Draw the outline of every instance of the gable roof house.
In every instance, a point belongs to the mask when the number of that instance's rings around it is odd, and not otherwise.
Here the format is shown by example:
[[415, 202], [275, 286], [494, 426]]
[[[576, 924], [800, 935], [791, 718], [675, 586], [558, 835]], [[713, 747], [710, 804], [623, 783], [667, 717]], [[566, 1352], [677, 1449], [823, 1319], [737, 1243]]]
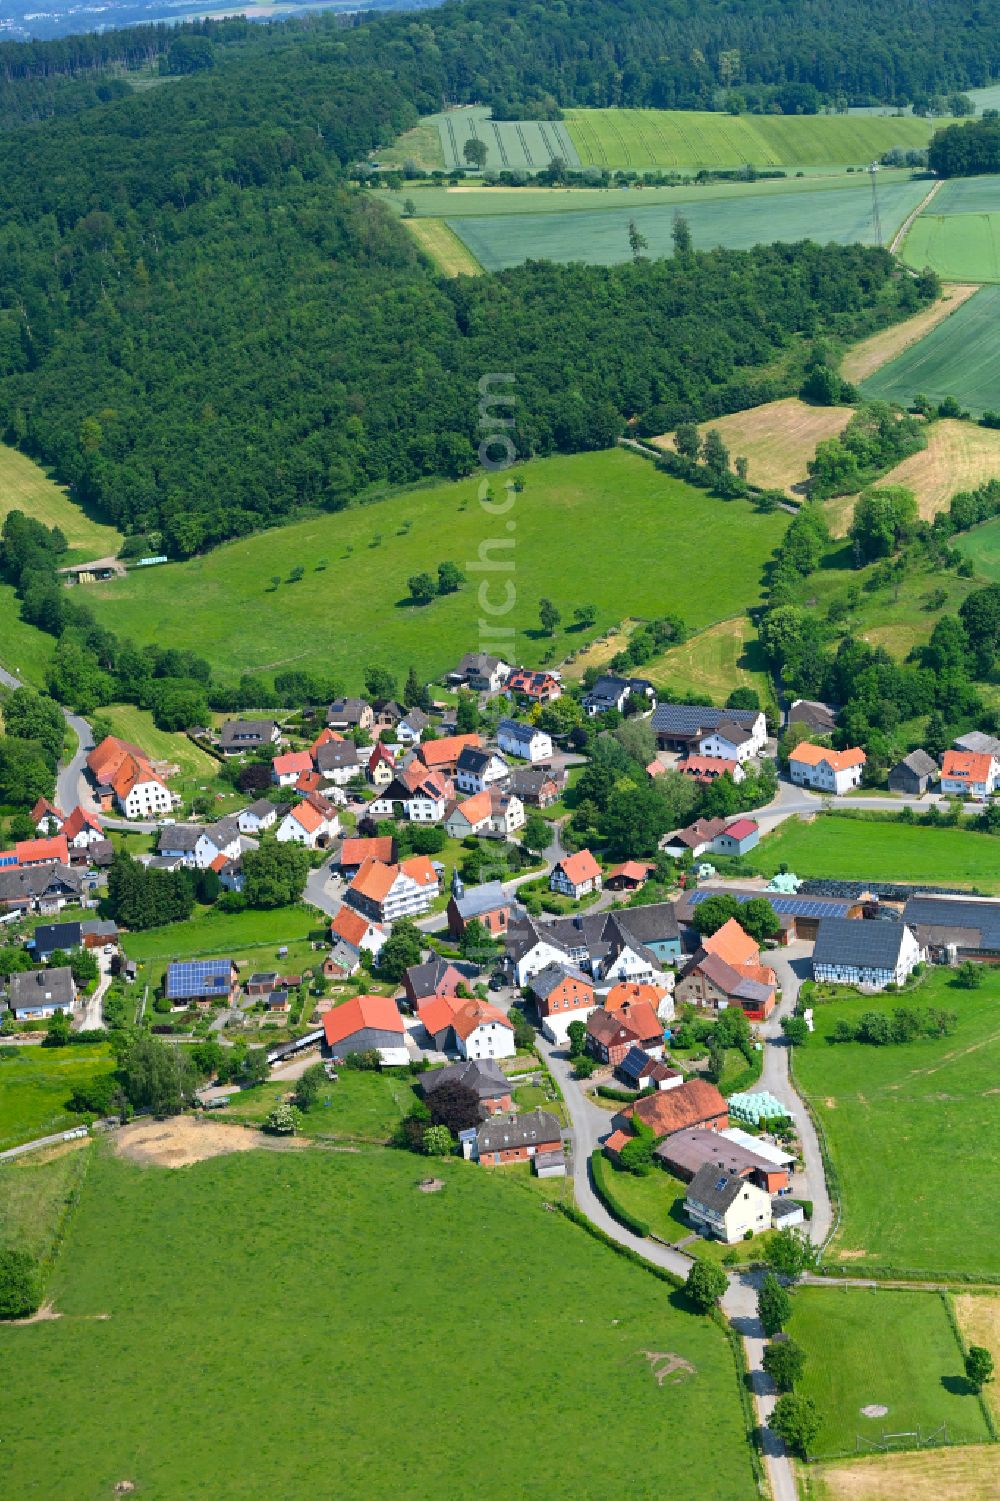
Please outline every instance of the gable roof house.
[[913, 930], [920, 947], [927, 950], [933, 961], [955, 963], [967, 959], [995, 963], [1000, 961], [1000, 899], [961, 897], [934, 893], [909, 897], [903, 910], [902, 922]]
[[237, 815], [229, 815], [210, 826], [175, 824], [161, 830], [157, 841], [157, 854], [168, 859], [176, 859], [184, 868], [209, 869], [220, 855], [230, 860], [239, 856], [243, 847]]
[[840, 795], [861, 784], [866, 757], [860, 747], [836, 751], [805, 741], [791, 751], [788, 758], [790, 779], [793, 783]]
[[289, 809], [278, 826], [275, 837], [280, 842], [294, 842], [311, 849], [322, 847], [340, 832], [339, 816], [334, 805], [319, 794], [311, 793]]
[[690, 826], [676, 831], [661, 841], [661, 848], [673, 858], [681, 858], [689, 852], [695, 860], [711, 848], [716, 838], [725, 832], [728, 820], [720, 818], [712, 819], [697, 819]]
[[586, 1020], [587, 1032], [586, 1044], [589, 1053], [600, 1062], [614, 1067], [621, 1063], [632, 1047], [638, 1046], [651, 1056], [660, 1056], [663, 1050], [663, 1028], [651, 1007], [643, 1003], [634, 1006], [627, 1004], [612, 1013], [601, 1006], [590, 1012]]
[[551, 1113], [538, 1109], [516, 1115], [496, 1115], [480, 1126], [472, 1142], [462, 1142], [467, 1155], [474, 1155], [482, 1166], [500, 1166], [515, 1162], [529, 1161], [549, 1153], [560, 1153], [562, 1149], [562, 1133], [558, 1120]]
[[597, 1004], [592, 980], [579, 970], [550, 964], [534, 976], [530, 982], [530, 988], [541, 1022], [541, 1030], [548, 1040], [557, 1045], [563, 1045], [568, 1037], [568, 1027], [574, 1021], [584, 1021]]
[[512, 912], [513, 898], [505, 892], [503, 885], [500, 881], [492, 881], [467, 890], [461, 882], [452, 885], [452, 892], [447, 908], [448, 930], [452, 937], [459, 938], [464, 934], [467, 925], [474, 919], [482, 923], [492, 938], [502, 937], [506, 933]]
[[685, 1202], [685, 1209], [693, 1225], [703, 1234], [730, 1244], [743, 1239], [748, 1231], [757, 1234], [771, 1228], [772, 1220], [770, 1195], [746, 1177], [728, 1173], [706, 1162], [697, 1172], [689, 1185]]
[[85, 849], [105, 841], [105, 832], [98, 816], [79, 805], [73, 808], [63, 824], [61, 832], [71, 849]]
[[260, 798], [238, 813], [237, 821], [240, 832], [249, 835], [256, 835], [271, 827], [277, 822], [278, 807], [266, 798]]
[[83, 888], [83, 876], [66, 865], [46, 865], [24, 868], [16, 866], [0, 868], [0, 907], [12, 911], [37, 911], [46, 915], [58, 913], [68, 901], [77, 902], [81, 900]]
[[509, 778], [510, 768], [503, 756], [492, 750], [467, 745], [461, 750], [456, 764], [455, 781], [458, 790], [467, 794], [482, 792]]
[[394, 739], [404, 745], [413, 745], [419, 742], [422, 733], [430, 724], [430, 717], [418, 707], [414, 707], [407, 712], [395, 726]]
[[363, 769], [357, 746], [350, 740], [328, 741], [317, 747], [314, 754], [316, 769], [325, 781], [331, 782], [338, 786], [344, 786], [353, 779], [362, 775]]
[[474, 692], [496, 693], [509, 678], [511, 671], [511, 666], [500, 658], [485, 652], [466, 653], [452, 672], [448, 674], [448, 683], [453, 686], [465, 686]]
[[602, 1004], [610, 1012], [617, 1012], [628, 1006], [647, 1005], [662, 1022], [673, 1019], [674, 1009], [672, 989], [673, 975], [665, 977], [669, 984], [627, 981], [618, 981], [603, 995]]
[[604, 878], [604, 888], [608, 890], [621, 890], [633, 892], [639, 890], [645, 884], [654, 867], [651, 863], [635, 860], [629, 860], [611, 869]]
[[76, 1002], [77, 990], [69, 965], [57, 968], [18, 972], [9, 977], [7, 985], [8, 1005], [18, 1021], [42, 1020], [59, 1011], [71, 1013]]
[[36, 802], [29, 815], [39, 836], [53, 835], [61, 832], [65, 819], [63, 812], [54, 804], [44, 797], [40, 797]]
[[440, 893], [439, 876], [427, 856], [415, 856], [398, 864], [388, 865], [376, 860], [365, 860], [345, 892], [345, 902], [378, 923], [392, 923], [403, 917], [417, 915], [427, 911]]
[[405, 816], [409, 821], [423, 823], [439, 823], [445, 818], [453, 790], [450, 780], [444, 772], [429, 769], [419, 760], [413, 759], [409, 764], [398, 768], [390, 783], [381, 789], [375, 799], [369, 804], [368, 815], [374, 819]]
[[274, 758], [272, 762], [272, 781], [278, 786], [294, 786], [301, 773], [313, 771], [313, 759], [310, 751], [290, 751]]
[[700, 756], [727, 759], [742, 763], [756, 755], [758, 750], [758, 738], [747, 725], [732, 717], [724, 718], [714, 727], [705, 731], [697, 740], [697, 750]]
[[712, 852], [724, 855], [741, 856], [748, 852], [760, 842], [760, 827], [757, 821], [748, 817], [741, 817], [727, 824], [722, 833], [716, 836], [712, 843]]
[[947, 750], [944, 756], [941, 770], [940, 789], [942, 793], [980, 798], [989, 797], [995, 792], [1000, 778], [1000, 761], [993, 754]]
[[331, 921], [331, 937], [334, 947], [333, 957], [343, 973], [353, 974], [359, 966], [361, 953], [366, 950], [376, 959], [388, 936], [388, 932], [365, 915], [343, 903]]
[[505, 945], [508, 964], [518, 985], [522, 986], [549, 963], [578, 967], [595, 980], [610, 985], [619, 980], [661, 982], [664, 978], [662, 966], [680, 955], [680, 933], [672, 903], [659, 903], [646, 906], [599, 913], [583, 913], [546, 922], [521, 914], [510, 924]]
[[422, 742], [414, 749], [414, 755], [427, 769], [453, 775], [463, 751], [469, 748], [479, 749], [483, 744], [478, 732], [448, 736], [440, 739]]
[[601, 868], [596, 859], [587, 848], [563, 858], [554, 865], [550, 875], [550, 889], [578, 900], [585, 894], [601, 890], [602, 880]]
[[489, 791], [484, 790], [461, 801], [449, 804], [444, 824], [446, 832], [453, 838], [461, 839], [489, 832], [492, 814], [491, 797]]
[[0, 857], [0, 863], [7, 865], [12, 864], [23, 869], [39, 866], [57, 864], [66, 865], [69, 861], [69, 849], [65, 832], [52, 836], [27, 840], [15, 841], [13, 859], [6, 850]]
[[901, 986], [924, 954], [911, 928], [904, 922], [878, 921], [861, 921], [827, 918], [820, 923], [812, 959], [814, 978], [818, 981], [851, 985], [867, 990], [882, 991], [890, 983]]
[[615, 1072], [617, 1078], [629, 1088], [643, 1090], [650, 1087], [663, 1090], [679, 1087], [684, 1081], [683, 1073], [669, 1066], [640, 1047], [634, 1045], [617, 1066]]
[[378, 836], [373, 838], [345, 837], [341, 846], [339, 858], [339, 868], [343, 877], [348, 878], [354, 876], [366, 859], [374, 859], [386, 865], [393, 864], [395, 857], [395, 840], [390, 836]]
[[512, 672], [505, 687], [510, 695], [525, 698], [530, 702], [542, 704], [553, 701], [562, 695], [562, 682], [556, 674], [549, 672], [534, 672], [524, 668], [519, 668]]
[[811, 733], [824, 737], [831, 735], [837, 727], [837, 711], [832, 705], [817, 701], [798, 699], [793, 702], [788, 713], [787, 720], [788, 725], [805, 724]]
[[597, 678], [592, 687], [585, 695], [582, 702], [585, 713], [590, 717], [611, 711], [622, 712], [629, 697], [643, 698], [655, 704], [655, 687], [649, 680], [642, 678], [624, 678], [614, 674], [603, 674]]
[[367, 778], [370, 783], [377, 788], [385, 787], [393, 780], [395, 768], [395, 759], [385, 742], [377, 741], [373, 747], [367, 763]]
[[374, 712], [371, 705], [364, 699], [357, 697], [342, 697], [329, 705], [326, 716], [326, 723], [329, 728], [341, 731], [356, 729], [370, 730], [374, 722]]
[[766, 720], [762, 711], [725, 709], [716, 709], [709, 706], [660, 703], [654, 711], [650, 723], [657, 736], [659, 748], [682, 752], [697, 751], [700, 744], [723, 724], [732, 727], [727, 733], [733, 733], [736, 727], [745, 732], [753, 756], [762, 753], [766, 746], [767, 738]]
[[468, 1059], [513, 1057], [516, 1052], [513, 1023], [503, 1011], [484, 1000], [438, 994], [418, 1004], [417, 1013], [438, 1051], [456, 1051], [460, 1057]]
[[216, 1003], [235, 1005], [240, 989], [238, 971], [235, 962], [227, 958], [172, 962], [168, 964], [164, 980], [164, 995], [174, 1009], [183, 1009], [189, 1005], [204, 1006]]
[[446, 960], [437, 955], [429, 960], [412, 966], [405, 971], [402, 982], [405, 995], [412, 1009], [418, 1007], [420, 1003], [436, 997], [456, 998], [460, 985], [469, 991], [476, 982], [480, 973], [476, 965], [467, 962]]
[[745, 779], [745, 772], [740, 762], [735, 759], [726, 759], [710, 755], [690, 754], [678, 759], [675, 769], [678, 773], [691, 777], [701, 785], [707, 785], [726, 774], [737, 784]]
[[761, 964], [758, 946], [744, 931], [736, 920], [731, 918], [715, 933], [702, 939], [701, 946], [682, 971], [675, 988], [675, 1001], [689, 1003], [715, 1014], [732, 1006], [738, 1006], [753, 1021], [765, 1020], [774, 1008], [776, 996], [776, 975], [771, 968]]
[[222, 727], [219, 738], [219, 750], [227, 757], [260, 750], [279, 740], [279, 730], [277, 724], [270, 719], [254, 720], [235, 719], [226, 721]]
[[939, 768], [936, 760], [921, 748], [912, 752], [890, 770], [888, 774], [888, 786], [890, 791], [921, 797], [927, 790], [929, 785], [938, 778]]
[[505, 787], [494, 787], [489, 792], [491, 811], [488, 837], [507, 839], [523, 826], [525, 822], [524, 806], [519, 797]]
[[480, 1113], [483, 1118], [502, 1112], [510, 1112], [514, 1108], [511, 1084], [494, 1059], [465, 1060], [432, 1069], [420, 1077], [420, 1090], [425, 1099], [432, 1098], [435, 1092], [443, 1086], [457, 1084], [474, 1092], [479, 1100]]
[[642, 1098], [626, 1106], [614, 1117], [613, 1124], [623, 1130], [629, 1129], [633, 1114], [649, 1127], [658, 1139], [694, 1126], [703, 1126], [711, 1130], [722, 1130], [729, 1126], [727, 1102], [715, 1086], [700, 1077], [686, 1081], [678, 1087]]
[[500, 719], [497, 729], [497, 742], [500, 750], [504, 753], [532, 763], [543, 761], [552, 755], [553, 747], [551, 735], [535, 726], [510, 718]]
[[364, 994], [353, 998], [327, 1012], [322, 1019], [325, 1045], [331, 1057], [342, 1059], [351, 1053], [378, 1052], [381, 1066], [406, 1066], [410, 1060], [403, 1021], [395, 1001], [382, 995]]
[[93, 778], [101, 808], [109, 808], [114, 801], [127, 819], [146, 818], [169, 813], [173, 806], [173, 799], [164, 782], [155, 773], [141, 748], [109, 735], [88, 754], [86, 763]]

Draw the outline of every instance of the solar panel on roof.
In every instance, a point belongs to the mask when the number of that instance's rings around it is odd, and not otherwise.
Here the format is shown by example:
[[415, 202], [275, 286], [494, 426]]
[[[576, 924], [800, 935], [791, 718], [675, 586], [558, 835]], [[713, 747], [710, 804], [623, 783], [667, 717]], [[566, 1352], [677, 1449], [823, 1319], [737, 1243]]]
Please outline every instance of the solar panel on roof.
[[[852, 903], [830, 900], [822, 901], [806, 898], [779, 895], [763, 892], [728, 892], [724, 894], [733, 895], [739, 903], [743, 904], [758, 897], [768, 900], [776, 913], [782, 915], [819, 918], [828, 917], [848, 917]], [[713, 896], [720, 895], [720, 890], [702, 889], [691, 894], [691, 906], [696, 906]]]
[[174, 999], [214, 992], [224, 994], [228, 993], [230, 977], [230, 960], [209, 960], [205, 961], [182, 961], [169, 964], [167, 975], [167, 994]]

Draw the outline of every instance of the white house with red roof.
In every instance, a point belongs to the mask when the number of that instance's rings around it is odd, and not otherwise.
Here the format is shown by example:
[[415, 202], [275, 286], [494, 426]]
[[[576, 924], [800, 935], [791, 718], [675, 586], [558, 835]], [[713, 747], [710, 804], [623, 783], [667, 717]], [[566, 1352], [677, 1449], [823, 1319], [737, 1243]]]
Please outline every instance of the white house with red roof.
[[602, 882], [601, 868], [593, 854], [585, 849], [564, 858], [553, 867], [550, 877], [550, 890], [578, 899], [593, 891], [600, 891]]
[[294, 842], [311, 849], [319, 848], [340, 833], [340, 822], [335, 806], [327, 799], [315, 793], [309, 795], [290, 809], [278, 825], [275, 838], [280, 842]]
[[418, 1003], [418, 1016], [439, 1051], [457, 1052], [464, 1059], [482, 1059], [511, 1057], [516, 1053], [513, 1024], [504, 1012], [489, 1002], [480, 999], [441, 994]]
[[943, 760], [940, 781], [940, 791], [945, 794], [983, 798], [991, 796], [1000, 782], [1000, 761], [991, 754], [947, 750]]
[[61, 831], [71, 848], [84, 849], [93, 844], [101, 842], [107, 837], [99, 818], [78, 805], [70, 813], [64, 823]]
[[277, 756], [272, 760], [272, 781], [279, 786], [295, 786], [301, 775], [313, 771], [313, 758], [309, 751], [291, 751]]
[[459, 802], [451, 804], [447, 813], [444, 826], [447, 833], [452, 837], [458, 839], [490, 833], [492, 810], [491, 792], [484, 790]]
[[389, 923], [426, 912], [440, 893], [440, 881], [436, 870], [427, 856], [415, 856], [398, 864], [388, 865], [374, 859], [365, 860], [345, 892], [345, 902], [377, 923]]
[[837, 751], [804, 740], [789, 753], [789, 772], [791, 781], [797, 785], [804, 785], [819, 791], [841, 795], [861, 784], [866, 758], [865, 754], [859, 747]]
[[41, 796], [32, 809], [30, 815], [39, 836], [53, 835], [61, 832], [65, 821], [65, 815], [57, 806]]
[[395, 759], [387, 744], [377, 741], [373, 747], [366, 768], [367, 778], [370, 783], [377, 788], [387, 787], [393, 780], [395, 772]]
[[155, 774], [142, 748], [109, 735], [87, 755], [87, 765], [94, 780], [101, 805], [109, 807], [114, 801], [127, 819], [147, 818], [172, 812], [173, 799], [164, 782]]
[[336, 949], [345, 948], [356, 961], [360, 962], [361, 953], [366, 950], [377, 958], [388, 936], [387, 930], [347, 904], [343, 904], [331, 922], [331, 939]]

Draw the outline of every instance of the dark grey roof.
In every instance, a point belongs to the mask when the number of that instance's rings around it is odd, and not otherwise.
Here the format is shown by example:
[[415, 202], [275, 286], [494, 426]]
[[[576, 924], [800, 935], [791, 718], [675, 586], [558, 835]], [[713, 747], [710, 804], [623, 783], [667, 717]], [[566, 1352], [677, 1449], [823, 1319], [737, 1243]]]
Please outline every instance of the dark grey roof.
[[638, 1046], [632, 1046], [626, 1054], [624, 1058], [616, 1068], [619, 1073], [638, 1081], [645, 1067], [650, 1061], [650, 1055]]
[[828, 733], [836, 728], [837, 711], [834, 706], [820, 701], [798, 700], [792, 705], [788, 715], [788, 724], [804, 724], [819, 732]]
[[94, 936], [111, 939], [118, 937], [119, 931], [117, 924], [113, 920], [87, 919], [80, 924], [83, 937]]
[[661, 703], [654, 711], [650, 721], [653, 730], [659, 733], [689, 736], [701, 731], [712, 731], [725, 721], [747, 729], [752, 729], [758, 719], [760, 711], [748, 710], [718, 709], [706, 706]]
[[223, 725], [220, 737], [220, 744], [224, 747], [267, 743], [272, 739], [275, 724], [274, 720], [230, 720]]
[[192, 853], [204, 831], [202, 827], [188, 824], [177, 824], [161, 830], [157, 843], [157, 850], [160, 854], [164, 851]]
[[511, 789], [519, 795], [523, 793], [538, 793], [546, 782], [553, 781], [558, 788], [563, 780], [561, 774], [548, 765], [516, 767], [512, 770]]
[[459, 960], [449, 960], [436, 956], [426, 962], [411, 966], [405, 972], [406, 978], [415, 995], [418, 999], [433, 995], [438, 985], [449, 968], [456, 969], [468, 982], [473, 983], [479, 978], [480, 970], [475, 964]]
[[707, 1165], [717, 1174], [724, 1172], [734, 1177], [756, 1169], [769, 1172], [775, 1171], [776, 1163], [731, 1140], [717, 1132], [701, 1127], [692, 1127], [671, 1134], [654, 1149], [654, 1154], [670, 1166], [693, 1175]]
[[961, 930], [978, 936], [978, 942], [963, 941], [962, 946], [1000, 952], [1000, 900], [978, 900], [929, 896], [912, 896], [905, 904], [902, 920], [909, 926], [931, 931], [930, 935], [935, 942], [958, 942], [958, 938], [945, 936], [949, 930]]
[[617, 924], [626, 934], [642, 944], [672, 940], [679, 937], [679, 927], [672, 902], [649, 904], [617, 911], [614, 915]]
[[458, 1083], [474, 1091], [480, 1100], [501, 1098], [511, 1093], [512, 1085], [494, 1059], [462, 1061], [425, 1073], [420, 1080], [423, 1095], [429, 1095], [446, 1083]]
[[813, 955], [813, 966], [822, 965], [856, 967], [862, 969], [894, 969], [897, 964], [906, 924], [824, 917], [820, 922]]
[[15, 1009], [46, 1004], [71, 1004], [75, 995], [75, 989], [70, 968], [66, 966], [57, 968], [15, 973], [9, 977], [8, 992], [11, 1009]]
[[560, 965], [553, 963], [548, 965], [531, 978], [529, 986], [533, 994], [540, 1000], [544, 1000], [567, 978], [591, 987], [592, 981], [576, 967], [570, 964]]
[[529, 743], [535, 734], [542, 733], [537, 726], [524, 723], [511, 718], [503, 718], [498, 722], [497, 735], [503, 734], [509, 738], [514, 738], [525, 743]]
[[739, 746], [747, 737], [747, 727], [735, 721], [730, 710], [730, 717], [722, 720], [712, 732], [717, 734], [735, 746]]
[[937, 773], [939, 769], [937, 761], [922, 749], [917, 749], [904, 758], [898, 765], [906, 767], [919, 777], [929, 777]]
[[418, 707], [411, 708], [400, 722], [415, 731], [420, 732], [430, 724], [430, 718]]
[[275, 804], [266, 798], [262, 797], [240, 811], [240, 814], [252, 814], [259, 820], [267, 817], [269, 813], [277, 811]]
[[956, 749], [978, 754], [989, 754], [1000, 758], [1000, 739], [980, 731], [972, 731], [956, 739], [953, 743]]
[[330, 704], [327, 713], [327, 721], [342, 721], [348, 724], [357, 724], [368, 705], [366, 700], [358, 697], [349, 697], [339, 699]]
[[714, 1164], [705, 1163], [695, 1174], [688, 1187], [687, 1197], [712, 1213], [723, 1215], [748, 1187], [746, 1179], [730, 1173]]
[[514, 898], [505, 892], [501, 881], [493, 881], [469, 889], [460, 897], [454, 899], [457, 910], [464, 921], [503, 907], [510, 907]]
[[38, 956], [48, 954], [57, 949], [69, 950], [79, 945], [81, 938], [81, 923], [78, 921], [39, 925], [34, 931], [34, 951]]
[[470, 674], [491, 676], [502, 663], [502, 659], [487, 653], [479, 652], [477, 653], [466, 653], [461, 659], [455, 671], [454, 675], [465, 677]]
[[335, 742], [326, 742], [318, 747], [315, 754], [317, 768], [321, 772], [358, 767], [360, 763], [357, 746], [351, 741]]
[[456, 764], [457, 770], [475, 773], [484, 771], [497, 753], [488, 749], [482, 749], [471, 746], [463, 746]]
[[500, 1151], [518, 1147], [551, 1142], [561, 1142], [561, 1128], [557, 1119], [550, 1113], [537, 1109], [517, 1116], [500, 1116], [492, 1118], [479, 1128], [477, 1139], [480, 1153]]
[[585, 697], [585, 701], [592, 704], [603, 702], [615, 705], [620, 697], [628, 691], [629, 684], [627, 679], [613, 674], [606, 674], [597, 678], [592, 687]]
[[60, 864], [51, 864], [0, 870], [0, 902], [15, 902], [25, 898], [35, 900], [46, 895], [63, 893], [69, 895], [78, 895], [82, 888], [83, 878], [80, 873]]

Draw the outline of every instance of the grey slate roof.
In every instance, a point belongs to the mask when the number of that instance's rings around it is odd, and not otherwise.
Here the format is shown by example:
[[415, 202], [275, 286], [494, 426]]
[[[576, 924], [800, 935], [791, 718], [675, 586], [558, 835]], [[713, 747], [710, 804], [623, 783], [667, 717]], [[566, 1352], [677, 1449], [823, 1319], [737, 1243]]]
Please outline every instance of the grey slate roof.
[[511, 906], [514, 898], [506, 893], [500, 881], [493, 881], [468, 889], [461, 897], [453, 898], [457, 910], [462, 919], [467, 921], [484, 913]]
[[833, 706], [820, 701], [798, 700], [792, 705], [788, 715], [788, 724], [804, 724], [814, 731], [823, 734], [831, 733], [836, 727], [836, 710]]
[[669, 735], [692, 736], [701, 731], [715, 730], [723, 723], [731, 723], [751, 731], [759, 716], [759, 711], [748, 710], [718, 709], [712, 707], [662, 703], [654, 710], [650, 723], [655, 732]]
[[813, 966], [823, 965], [892, 970], [897, 964], [906, 926], [904, 923], [855, 920], [840, 918], [823, 918], [820, 922], [813, 955]]
[[593, 981], [572, 964], [558, 965], [554, 963], [548, 965], [531, 978], [529, 983], [532, 993], [540, 1000], [545, 1000], [566, 978], [591, 986]]
[[56, 968], [16, 973], [10, 976], [8, 984], [8, 993], [11, 1008], [15, 1010], [28, 1007], [48, 1004], [63, 1005], [72, 1004], [75, 994], [75, 989], [70, 968], [66, 966]]
[[249, 748], [270, 743], [275, 726], [274, 720], [229, 720], [223, 726], [220, 735], [220, 745], [224, 748], [243, 746]]
[[533, 736], [539, 732], [536, 726], [524, 723], [511, 718], [502, 718], [497, 725], [497, 735], [504, 735], [509, 738], [517, 739], [521, 743], [530, 744]]
[[917, 749], [904, 758], [899, 764], [906, 767], [918, 777], [929, 777], [935, 775], [939, 770], [937, 761], [922, 749]]
[[456, 764], [457, 770], [472, 773], [478, 773], [486, 770], [494, 756], [499, 754], [488, 749], [482, 749], [471, 746], [463, 746]]
[[318, 747], [315, 754], [317, 768], [321, 773], [338, 769], [360, 767], [360, 761], [357, 747], [351, 740], [341, 742], [327, 742]]
[[902, 921], [911, 927], [932, 931], [930, 935], [935, 942], [959, 942], [961, 946], [999, 952], [1000, 948], [1000, 900], [967, 900], [928, 896], [913, 896], [907, 901], [903, 911]]
[[261, 797], [239, 812], [244, 815], [252, 815], [260, 820], [277, 811], [276, 806], [269, 798]]
[[34, 953], [41, 958], [57, 949], [69, 950], [78, 946], [81, 940], [81, 923], [77, 921], [38, 925], [34, 932]]
[[747, 727], [735, 721], [732, 715], [732, 711], [729, 711], [729, 717], [720, 721], [713, 731], [733, 745], [738, 746], [748, 737]]
[[733, 1142], [718, 1132], [699, 1127], [693, 1127], [676, 1132], [664, 1139], [654, 1150], [654, 1154], [671, 1167], [693, 1176], [704, 1166], [709, 1166], [718, 1174], [723, 1172], [736, 1177], [755, 1170], [774, 1172], [777, 1165], [771, 1160], [761, 1156], [737, 1142]]
[[492, 1118], [481, 1126], [476, 1134], [480, 1153], [507, 1150], [518, 1147], [561, 1141], [562, 1135], [558, 1120], [550, 1113], [538, 1109], [516, 1116], [500, 1116]]
[[451, 960], [436, 956], [425, 962], [411, 966], [405, 972], [406, 979], [416, 997], [421, 999], [434, 995], [437, 987], [448, 970], [453, 968], [471, 984], [478, 980], [481, 971], [476, 965], [460, 960]]
[[68, 866], [53, 864], [0, 870], [0, 902], [11, 903], [21, 900], [35, 900], [49, 894], [79, 895], [83, 882], [82, 875]]
[[186, 853], [193, 853], [199, 839], [204, 831], [202, 827], [188, 824], [177, 824], [161, 830], [157, 843], [158, 852], [166, 851]]
[[1000, 758], [1000, 739], [980, 731], [973, 731], [958, 738], [953, 742], [956, 749], [979, 754], [989, 754]]
[[687, 1196], [712, 1214], [724, 1215], [747, 1186], [745, 1179], [731, 1174], [710, 1163], [705, 1163], [695, 1174], [688, 1187]]
[[446, 1083], [458, 1083], [474, 1091], [480, 1100], [503, 1098], [511, 1092], [512, 1086], [494, 1059], [457, 1062], [440, 1069], [433, 1069], [423, 1075], [420, 1083], [425, 1098]]

